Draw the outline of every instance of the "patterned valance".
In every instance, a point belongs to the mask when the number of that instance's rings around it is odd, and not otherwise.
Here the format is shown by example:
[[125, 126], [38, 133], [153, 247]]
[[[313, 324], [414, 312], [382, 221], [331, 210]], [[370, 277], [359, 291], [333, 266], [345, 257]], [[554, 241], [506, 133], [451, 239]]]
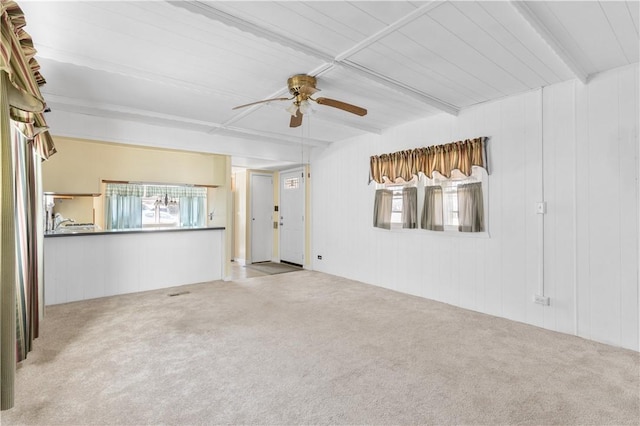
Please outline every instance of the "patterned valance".
[[40, 66], [34, 57], [36, 53], [31, 36], [22, 28], [27, 24], [21, 8], [14, 1], [0, 0], [0, 72], [0, 78], [6, 78], [9, 82], [7, 95], [10, 107], [10, 113], [11, 119], [18, 123], [19, 130], [28, 138], [32, 139], [36, 150], [42, 158], [47, 158], [56, 152], [53, 141], [44, 118], [45, 102], [38, 87], [47, 83], [40, 73]]
[[206, 198], [207, 190], [202, 187], [166, 185], [151, 185], [131, 183], [106, 183], [105, 194], [107, 197], [114, 196], [124, 196], [147, 197], [166, 196], [170, 198], [178, 198], [187, 197]]
[[202, 198], [206, 198], [207, 188], [187, 186], [174, 186], [152, 185], [146, 185], [146, 197], [161, 196], [166, 196], [170, 198], [193, 197]]
[[400, 178], [407, 182], [420, 173], [432, 178], [434, 170], [446, 177], [451, 177], [451, 170], [458, 170], [466, 176], [470, 176], [472, 166], [478, 166], [486, 169], [486, 137], [479, 137], [478, 138], [455, 142], [442, 145], [418, 148], [370, 157], [370, 182], [384, 183], [384, 177], [393, 182]]

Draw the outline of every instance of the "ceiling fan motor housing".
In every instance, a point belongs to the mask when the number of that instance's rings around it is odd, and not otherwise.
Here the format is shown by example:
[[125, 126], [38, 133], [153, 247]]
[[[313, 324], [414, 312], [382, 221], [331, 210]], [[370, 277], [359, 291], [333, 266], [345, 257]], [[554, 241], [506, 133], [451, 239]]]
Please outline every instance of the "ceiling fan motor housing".
[[316, 87], [316, 78], [308, 75], [301, 74], [299, 75], [295, 75], [289, 78], [287, 82], [288, 84], [289, 92], [293, 95], [297, 97], [301, 94], [301, 88], [305, 86], [311, 87], [315, 89]]

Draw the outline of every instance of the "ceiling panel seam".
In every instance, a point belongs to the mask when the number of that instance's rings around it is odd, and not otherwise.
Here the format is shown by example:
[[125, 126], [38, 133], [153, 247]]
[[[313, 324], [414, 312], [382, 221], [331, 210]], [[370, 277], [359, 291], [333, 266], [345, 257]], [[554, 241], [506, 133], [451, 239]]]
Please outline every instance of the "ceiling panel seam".
[[[448, 113], [452, 115], [456, 115], [460, 112], [458, 107], [447, 103], [438, 99], [433, 98], [408, 86], [356, 63], [346, 60], [338, 64], [352, 71], [354, 71], [392, 89], [409, 96], [424, 103], [428, 104], [440, 110]], [[389, 87], [389, 83], [393, 83], [393, 87]]]
[[551, 32], [547, 27], [537, 16], [524, 2], [511, 0], [509, 3], [513, 6], [520, 15], [536, 32], [547, 44], [551, 49], [565, 64], [584, 85], [588, 80], [588, 74], [583, 68], [570, 54]]
[[599, 6], [615, 38], [618, 45], [620, 51], [628, 63], [632, 63], [631, 62], [624, 49], [615, 27], [612, 23], [606, 11], [601, 3], [599, 3]]

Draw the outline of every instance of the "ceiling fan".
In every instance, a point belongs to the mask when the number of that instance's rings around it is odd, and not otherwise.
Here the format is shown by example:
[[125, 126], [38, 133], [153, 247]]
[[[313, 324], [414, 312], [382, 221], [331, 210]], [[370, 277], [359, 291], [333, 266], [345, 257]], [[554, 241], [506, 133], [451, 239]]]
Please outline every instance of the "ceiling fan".
[[361, 116], [367, 115], [367, 110], [363, 108], [337, 100], [322, 97], [314, 98], [312, 96], [321, 89], [316, 89], [316, 78], [308, 75], [300, 74], [290, 77], [287, 82], [289, 91], [292, 97], [288, 98], [284, 97], [268, 99], [237, 106], [233, 110], [259, 104], [274, 101], [282, 101], [293, 100], [293, 102], [286, 110], [291, 114], [290, 127], [298, 127], [301, 125], [303, 116], [312, 110], [311, 102], [336, 108]]

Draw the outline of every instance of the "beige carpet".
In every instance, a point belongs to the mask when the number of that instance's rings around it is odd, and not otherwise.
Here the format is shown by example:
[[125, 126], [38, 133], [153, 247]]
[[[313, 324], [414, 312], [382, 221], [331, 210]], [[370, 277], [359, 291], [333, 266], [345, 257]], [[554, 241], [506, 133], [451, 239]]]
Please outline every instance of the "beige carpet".
[[[33, 351], [17, 372], [16, 408], [1, 413], [2, 425], [25, 424], [180, 424], [637, 424], [639, 417], [639, 354], [592, 342], [311, 271], [302, 271], [231, 282], [216, 282], [50, 307]], [[167, 294], [189, 291], [172, 298]]]

